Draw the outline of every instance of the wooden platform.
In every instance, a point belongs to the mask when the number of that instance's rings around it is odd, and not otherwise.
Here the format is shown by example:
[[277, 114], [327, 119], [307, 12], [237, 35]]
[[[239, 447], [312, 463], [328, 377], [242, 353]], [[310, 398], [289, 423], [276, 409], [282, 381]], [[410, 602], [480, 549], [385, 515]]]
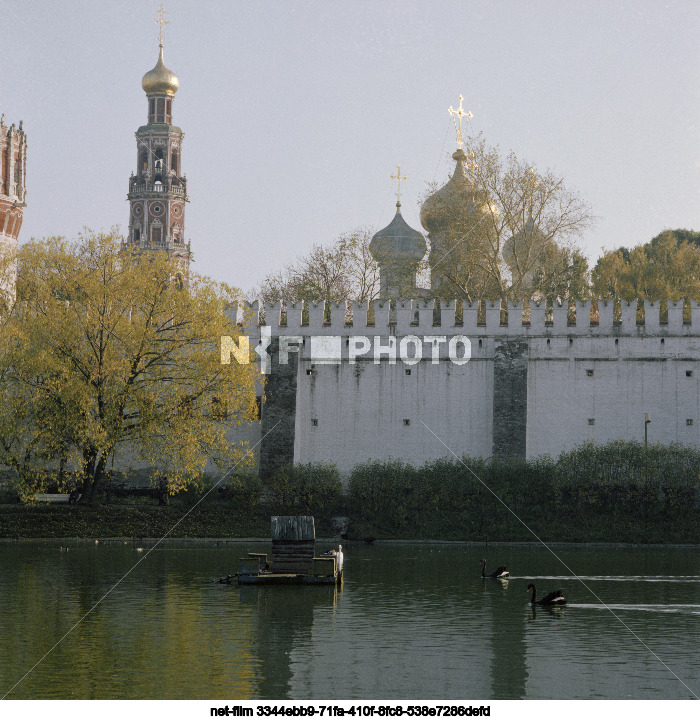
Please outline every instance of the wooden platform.
[[333, 584], [341, 582], [342, 576], [338, 569], [336, 557], [331, 556], [315, 557], [315, 531], [313, 516], [273, 516], [271, 520], [272, 548], [272, 559], [268, 561], [267, 554], [249, 553], [247, 557], [240, 559], [240, 568], [237, 576], [239, 584]]

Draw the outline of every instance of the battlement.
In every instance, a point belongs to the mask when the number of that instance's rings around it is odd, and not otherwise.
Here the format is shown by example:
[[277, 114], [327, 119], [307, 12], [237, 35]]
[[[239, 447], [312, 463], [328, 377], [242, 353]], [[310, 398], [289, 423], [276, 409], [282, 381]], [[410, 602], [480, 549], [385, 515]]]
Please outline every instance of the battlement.
[[391, 301], [310, 302], [264, 304], [263, 308], [256, 302], [231, 308], [231, 317], [253, 334], [260, 325], [270, 326], [272, 335], [333, 335], [338, 336], [369, 335], [432, 335], [436, 334], [478, 336], [646, 336], [651, 335], [674, 336], [700, 336], [700, 303], [691, 300], [685, 314], [691, 323], [684, 322], [684, 301], [643, 301], [621, 302], [592, 300], [548, 304], [545, 300], [535, 303], [509, 302], [505, 308], [500, 301], [482, 301], [471, 303], [455, 301], [398, 300], [392, 308]]

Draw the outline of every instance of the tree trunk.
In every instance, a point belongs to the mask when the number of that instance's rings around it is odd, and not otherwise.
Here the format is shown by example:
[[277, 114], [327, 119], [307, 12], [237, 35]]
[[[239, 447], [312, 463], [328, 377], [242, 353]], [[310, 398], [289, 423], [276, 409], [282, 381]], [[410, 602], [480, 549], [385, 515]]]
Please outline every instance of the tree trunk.
[[168, 483], [166, 478], [162, 478], [159, 480], [158, 491], [158, 499], [159, 505], [164, 506], [169, 505], [169, 500]]
[[86, 473], [83, 473], [83, 492], [79, 502], [88, 505], [94, 505], [95, 499], [95, 488], [94, 479]]
[[98, 457], [98, 450], [91, 445], [83, 449], [83, 455], [84, 466], [83, 475], [83, 495], [81, 500], [88, 505], [95, 505], [97, 499], [97, 495], [101, 487], [108, 458], [108, 454], [104, 452]]
[[87, 505], [93, 505], [95, 499], [94, 476], [94, 471], [96, 455], [95, 449], [91, 447], [84, 447], [82, 451], [83, 461], [82, 479], [83, 487], [83, 493], [81, 502]]
[[83, 449], [83, 459], [84, 463], [83, 478], [83, 495], [82, 500], [88, 505], [95, 505], [97, 499], [97, 495], [101, 473], [104, 464], [102, 459], [97, 460], [98, 451], [92, 445]]

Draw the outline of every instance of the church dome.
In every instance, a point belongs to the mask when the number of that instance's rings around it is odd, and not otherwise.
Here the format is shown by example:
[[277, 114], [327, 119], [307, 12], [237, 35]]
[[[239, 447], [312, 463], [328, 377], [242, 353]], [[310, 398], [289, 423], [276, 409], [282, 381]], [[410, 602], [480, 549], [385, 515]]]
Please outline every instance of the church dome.
[[465, 165], [466, 155], [460, 147], [452, 156], [456, 163], [455, 170], [450, 180], [441, 188], [427, 198], [421, 209], [420, 220], [426, 231], [433, 233], [454, 224], [456, 220], [464, 218], [465, 212], [470, 215], [483, 213], [488, 205], [488, 201], [475, 187], [468, 175]]
[[409, 264], [418, 262], [424, 257], [427, 248], [425, 240], [421, 233], [410, 227], [403, 218], [400, 211], [400, 205], [397, 201], [397, 210], [394, 218], [389, 225], [375, 234], [372, 239], [369, 247], [372, 255], [378, 263], [397, 262]]
[[173, 95], [179, 89], [179, 81], [177, 76], [165, 66], [163, 55], [163, 46], [161, 43], [160, 48], [159, 57], [155, 67], [149, 71], [143, 76], [142, 83], [142, 87], [147, 95], [161, 93], [165, 93]]

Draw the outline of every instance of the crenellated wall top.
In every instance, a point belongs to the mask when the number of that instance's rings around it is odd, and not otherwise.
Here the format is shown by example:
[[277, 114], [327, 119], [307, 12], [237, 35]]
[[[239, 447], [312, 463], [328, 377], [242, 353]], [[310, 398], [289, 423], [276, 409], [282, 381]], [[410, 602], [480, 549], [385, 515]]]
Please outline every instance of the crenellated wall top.
[[684, 322], [684, 301], [665, 301], [622, 302], [592, 300], [549, 304], [545, 301], [525, 303], [517, 302], [483, 301], [471, 303], [455, 301], [398, 300], [400, 301], [370, 301], [277, 303], [261, 305], [258, 301], [231, 308], [231, 316], [251, 330], [262, 325], [270, 326], [272, 335], [422, 335], [435, 334], [481, 336], [553, 336], [557, 335], [582, 336], [618, 335], [634, 336], [657, 335], [700, 335], [700, 303], [690, 301], [685, 314], [690, 323]]

